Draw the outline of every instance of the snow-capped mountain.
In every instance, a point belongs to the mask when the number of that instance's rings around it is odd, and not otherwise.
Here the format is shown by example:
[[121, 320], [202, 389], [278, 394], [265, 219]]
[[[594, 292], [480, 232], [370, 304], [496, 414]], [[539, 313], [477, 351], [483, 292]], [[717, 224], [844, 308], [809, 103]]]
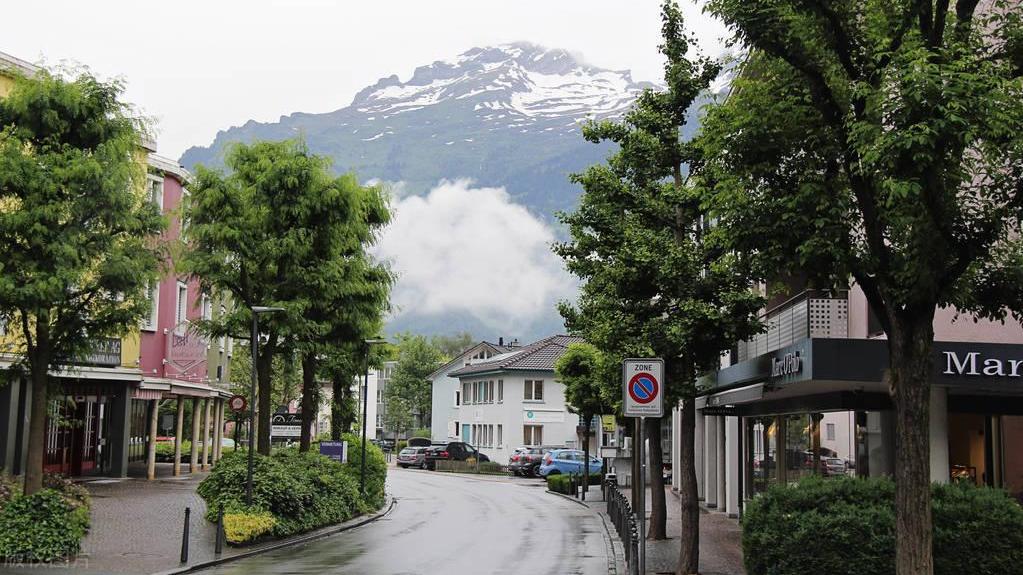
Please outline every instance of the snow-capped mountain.
[[504, 186], [516, 201], [549, 219], [555, 210], [572, 210], [579, 192], [567, 176], [605, 158], [608, 148], [583, 141], [579, 125], [588, 118], [598, 119], [621, 115], [649, 83], [633, 81], [628, 71], [612, 71], [587, 65], [563, 49], [548, 49], [523, 42], [485, 48], [474, 48], [449, 61], [439, 61], [417, 68], [406, 82], [392, 74], [358, 93], [349, 106], [324, 114], [295, 113], [274, 123], [251, 122], [219, 133], [212, 146], [191, 148], [180, 159], [185, 166], [218, 164], [220, 151], [227, 142], [285, 138], [303, 134], [313, 152], [332, 156], [337, 171], [355, 171], [362, 180], [404, 181], [406, 193], [423, 193], [440, 180], [467, 177], [484, 186]]

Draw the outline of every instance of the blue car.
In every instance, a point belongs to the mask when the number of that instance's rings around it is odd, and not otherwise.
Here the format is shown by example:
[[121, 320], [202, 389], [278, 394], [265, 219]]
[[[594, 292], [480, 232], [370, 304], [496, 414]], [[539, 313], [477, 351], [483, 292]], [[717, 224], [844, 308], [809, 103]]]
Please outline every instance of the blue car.
[[[555, 474], [583, 474], [584, 452], [580, 450], [570, 449], [559, 449], [548, 452], [544, 457], [539, 468], [538, 472], [540, 476], [544, 477]], [[597, 458], [591, 457], [589, 465], [589, 474], [600, 473], [602, 466], [601, 461]]]

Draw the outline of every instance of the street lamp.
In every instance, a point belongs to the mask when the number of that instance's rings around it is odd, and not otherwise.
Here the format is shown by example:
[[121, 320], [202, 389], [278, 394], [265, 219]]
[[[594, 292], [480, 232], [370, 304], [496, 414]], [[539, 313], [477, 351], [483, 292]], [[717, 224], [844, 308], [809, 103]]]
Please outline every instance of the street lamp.
[[251, 508], [252, 502], [252, 485], [254, 465], [254, 428], [256, 412], [256, 395], [258, 375], [258, 338], [259, 334], [258, 321], [259, 314], [285, 311], [283, 307], [251, 306], [250, 310], [252, 314], [251, 349], [252, 374], [251, 380], [249, 426], [248, 453], [246, 488], [246, 505]]
[[362, 392], [363, 405], [362, 422], [362, 436], [361, 459], [360, 482], [360, 492], [365, 497], [366, 446], [367, 440], [366, 436], [368, 405], [368, 391], [369, 357], [371, 345], [387, 343], [387, 340], [379, 338], [363, 339], [365, 346], [365, 375], [364, 386]]

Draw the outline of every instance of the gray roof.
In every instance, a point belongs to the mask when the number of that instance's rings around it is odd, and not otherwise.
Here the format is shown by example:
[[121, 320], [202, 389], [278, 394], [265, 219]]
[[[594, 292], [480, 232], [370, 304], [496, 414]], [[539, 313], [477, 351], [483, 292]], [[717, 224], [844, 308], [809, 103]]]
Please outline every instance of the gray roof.
[[489, 349], [492, 353], [503, 354], [518, 348], [494, 344], [486, 341], [482, 341], [464, 350], [449, 361], [439, 367], [427, 377], [431, 380], [444, 371], [452, 366], [462, 362], [467, 355], [474, 354], [483, 349]]
[[39, 71], [38, 67], [26, 61], [0, 51], [0, 69], [12, 70], [27, 75], [32, 75]]
[[465, 377], [477, 374], [505, 371], [553, 371], [555, 362], [566, 350], [569, 344], [585, 341], [581, 337], [565, 335], [554, 335], [494, 357], [488, 361], [469, 365], [451, 372], [448, 376], [455, 377]]

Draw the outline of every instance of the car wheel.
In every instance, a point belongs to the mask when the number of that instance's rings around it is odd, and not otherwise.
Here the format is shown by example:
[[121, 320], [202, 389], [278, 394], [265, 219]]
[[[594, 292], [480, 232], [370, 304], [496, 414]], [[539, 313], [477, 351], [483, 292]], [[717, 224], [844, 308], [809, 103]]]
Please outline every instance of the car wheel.
[[423, 462], [420, 467], [422, 470], [426, 470], [428, 469], [428, 465], [424, 462]]
[[407, 468], [407, 465], [403, 464], [398, 464], [399, 466], [400, 467], [404, 469], [405, 468]]

